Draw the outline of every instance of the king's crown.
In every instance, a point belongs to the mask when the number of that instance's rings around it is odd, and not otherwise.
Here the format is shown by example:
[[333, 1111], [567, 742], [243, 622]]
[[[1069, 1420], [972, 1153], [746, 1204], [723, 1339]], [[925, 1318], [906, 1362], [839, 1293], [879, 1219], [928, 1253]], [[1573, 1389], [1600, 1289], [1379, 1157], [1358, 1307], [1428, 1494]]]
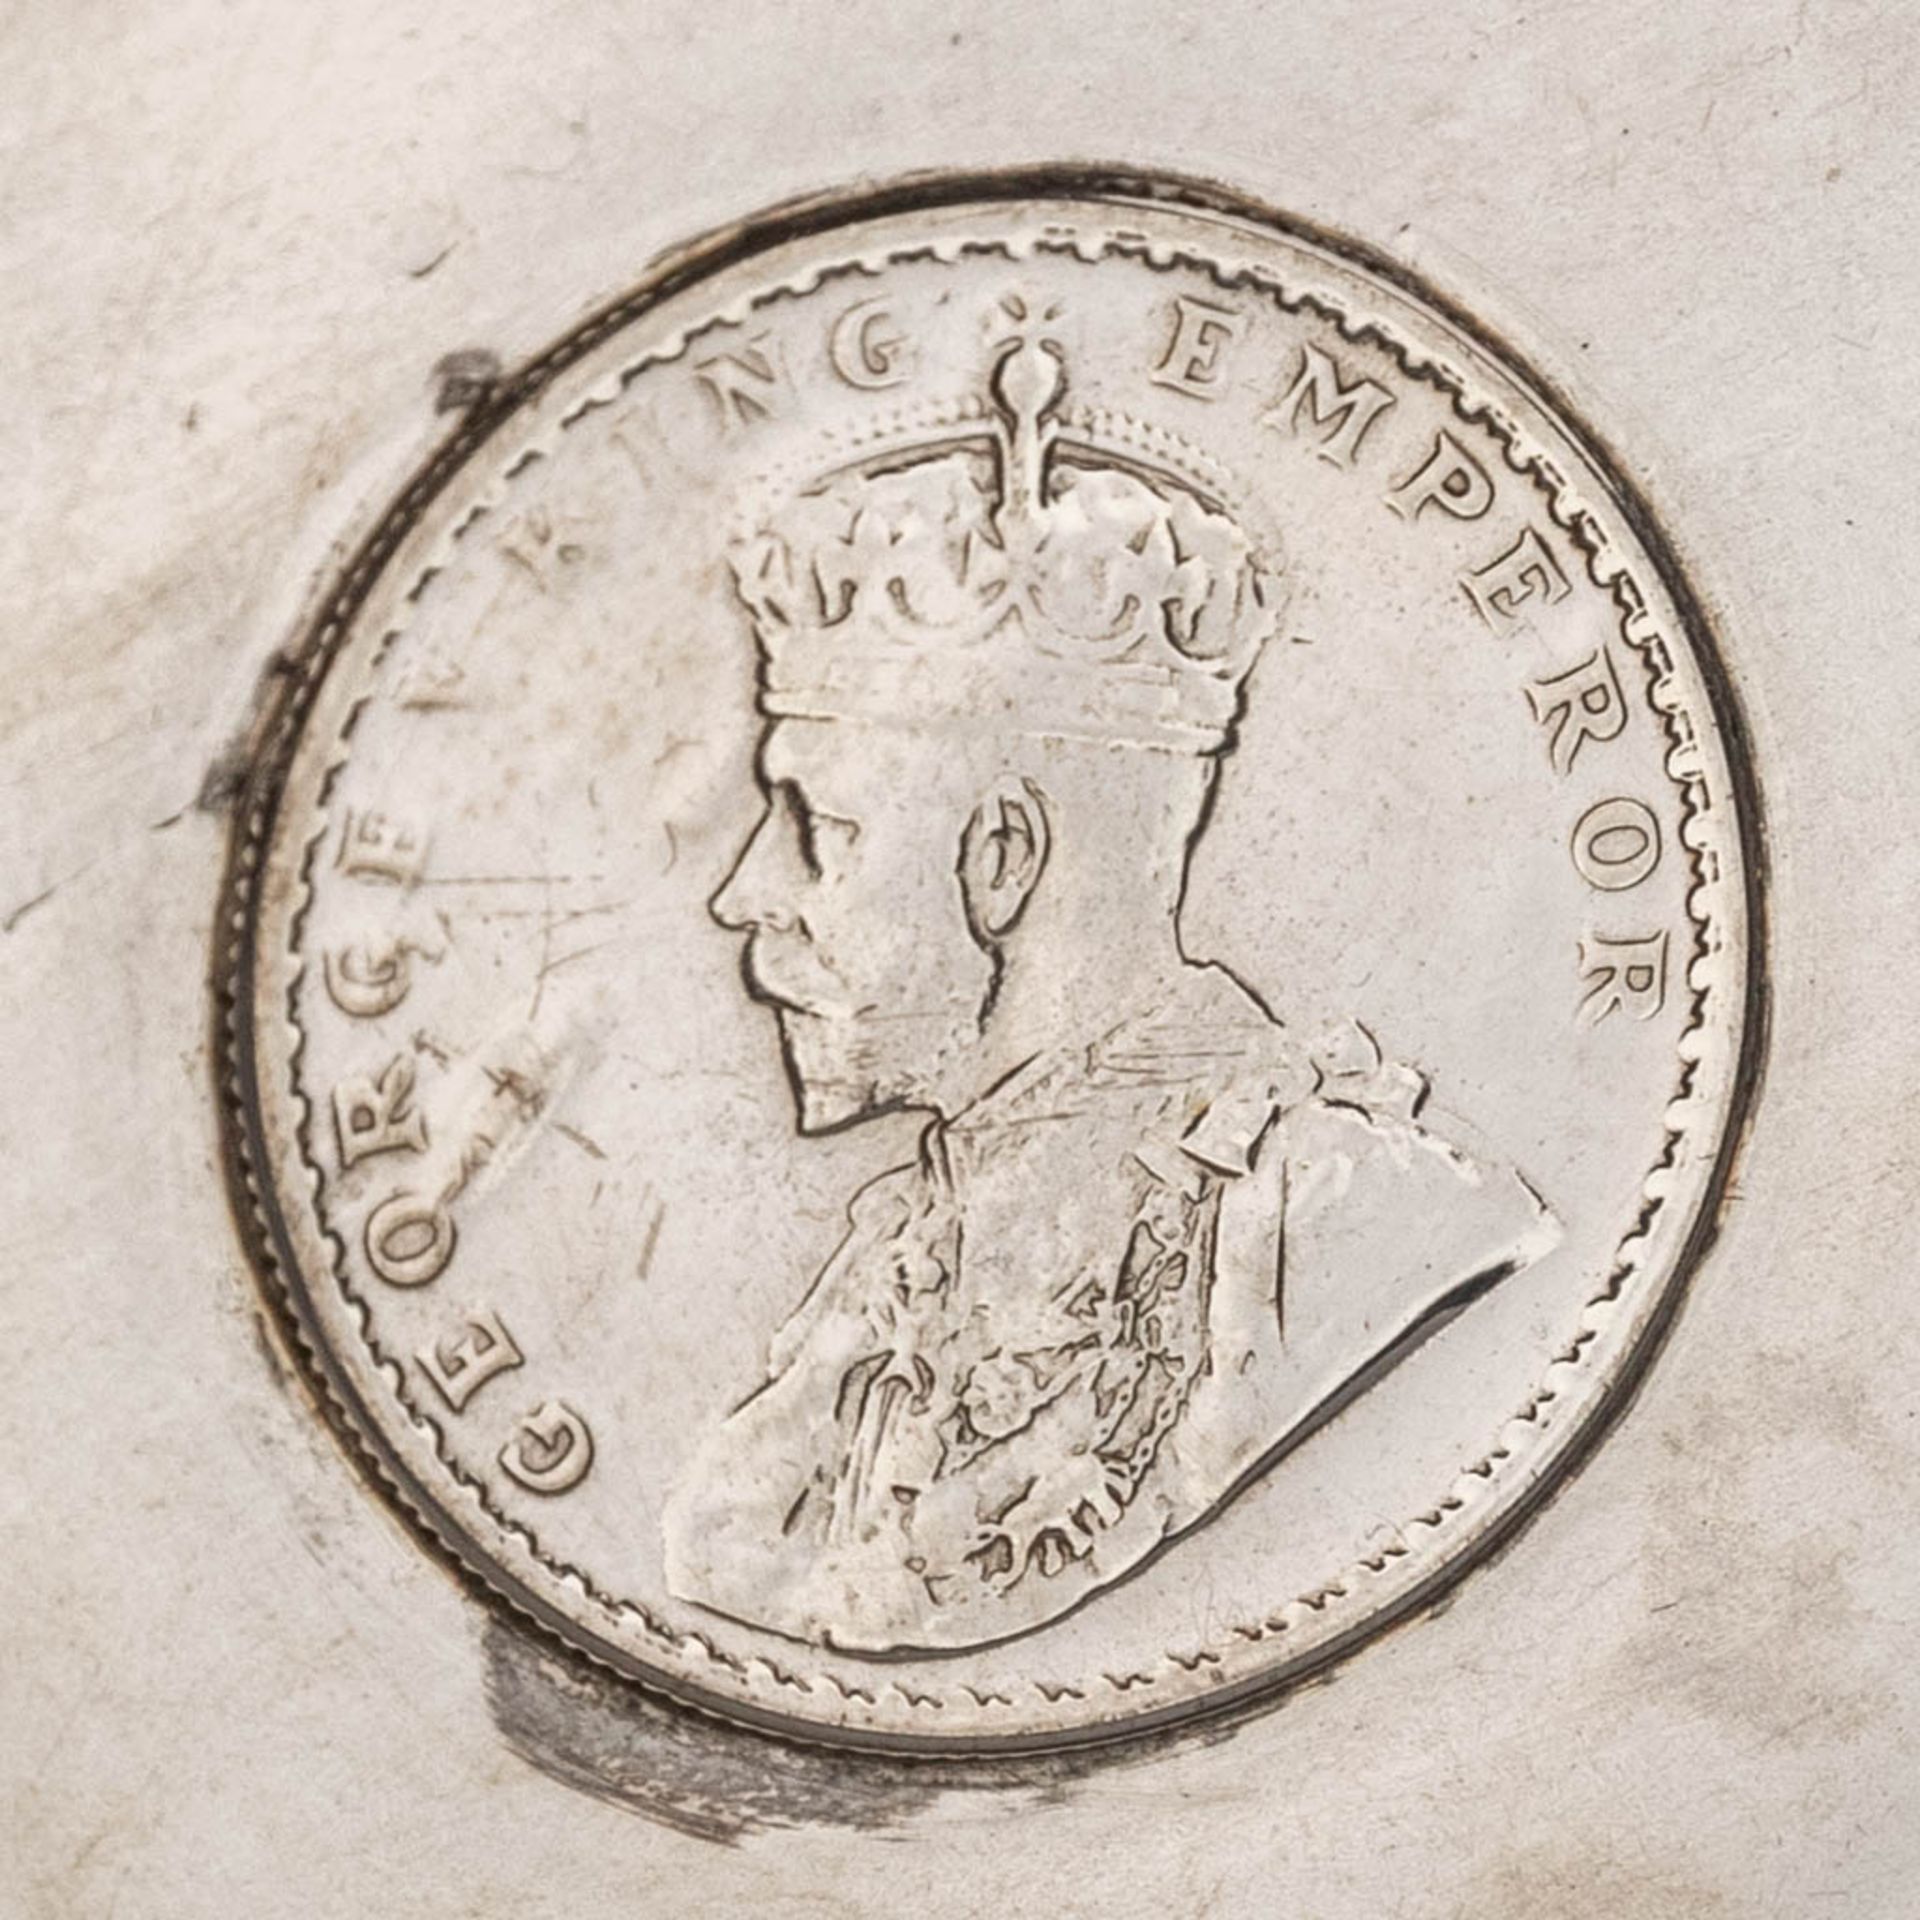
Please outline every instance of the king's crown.
[[948, 429], [938, 443], [898, 446], [799, 492], [732, 549], [738, 591], [753, 617], [761, 651], [761, 708], [771, 716], [846, 718], [1071, 737], [1193, 753], [1217, 752], [1230, 736], [1245, 676], [1269, 633], [1272, 567], [1228, 516], [1133, 450], [1103, 444], [1096, 428], [1063, 426], [1064, 359], [1052, 342], [1021, 339], [1002, 352], [988, 381], [993, 408], [972, 445]]

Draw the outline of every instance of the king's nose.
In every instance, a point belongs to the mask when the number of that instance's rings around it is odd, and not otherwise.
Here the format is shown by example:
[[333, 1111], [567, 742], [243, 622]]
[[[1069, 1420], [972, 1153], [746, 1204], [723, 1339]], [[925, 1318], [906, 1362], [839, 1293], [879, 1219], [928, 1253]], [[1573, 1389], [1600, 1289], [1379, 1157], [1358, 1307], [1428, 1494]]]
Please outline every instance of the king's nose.
[[790, 931], [793, 924], [792, 917], [762, 899], [751, 896], [737, 884], [737, 876], [731, 876], [708, 902], [709, 913], [720, 926], [730, 932], [748, 934], [763, 931]]
[[792, 916], [781, 912], [769, 884], [767, 843], [772, 814], [764, 814], [738, 855], [729, 874], [708, 902], [709, 912], [717, 923], [732, 932], [748, 932], [764, 928], [782, 931], [792, 925]]
[[708, 910], [711, 916], [721, 927], [733, 932], [750, 932], [755, 922], [742, 902], [738, 881], [740, 869], [737, 862], [720, 887], [708, 900]]

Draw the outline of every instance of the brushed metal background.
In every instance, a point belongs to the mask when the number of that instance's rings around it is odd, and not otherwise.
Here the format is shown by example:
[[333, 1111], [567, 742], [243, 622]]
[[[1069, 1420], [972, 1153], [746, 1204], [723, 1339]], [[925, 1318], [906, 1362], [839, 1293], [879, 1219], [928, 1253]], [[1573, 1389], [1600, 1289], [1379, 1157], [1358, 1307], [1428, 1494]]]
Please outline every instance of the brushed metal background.
[[[10, 8], [0, 71], [0, 298], [12, 427], [1, 482], [0, 1020], [5, 1030], [0, 1378], [0, 1911], [32, 1915], [1192, 1914], [1313, 1920], [1780, 1915], [1902, 1920], [1920, 1876], [1914, 1627], [1920, 1604], [1914, 994], [1920, 984], [1912, 444], [1919, 15], [1887, 6], [1256, 4], [600, 4], [62, 5]], [[789, 195], [916, 169], [1066, 158], [1208, 173], [1399, 255], [1561, 384], [1650, 495], [1718, 626], [1754, 732], [1771, 855], [1772, 1047], [1756, 1124], [1723, 1233], [1629, 1417], [1519, 1541], [1444, 1607], [1223, 1736], [1055, 1774], [867, 1772], [653, 1718], [503, 1632], [358, 1483], [274, 1346], [227, 1214], [209, 1068], [207, 967], [235, 766], [262, 682], [326, 569], [438, 437], [435, 363], [461, 348], [523, 358], [622, 288], [661, 248]]]

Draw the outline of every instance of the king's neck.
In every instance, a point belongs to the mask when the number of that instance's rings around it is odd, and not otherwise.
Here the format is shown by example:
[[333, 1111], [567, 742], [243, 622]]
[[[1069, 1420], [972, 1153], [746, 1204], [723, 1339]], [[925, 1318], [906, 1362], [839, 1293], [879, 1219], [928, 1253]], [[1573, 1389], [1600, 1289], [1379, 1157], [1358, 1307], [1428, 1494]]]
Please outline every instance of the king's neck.
[[1094, 959], [1082, 952], [1075, 967], [1042, 971], [1039, 962], [1007, 966], [982, 1020], [979, 1041], [946, 1065], [926, 1102], [944, 1121], [959, 1117], [1039, 1057], [1083, 1051], [1135, 1015], [1163, 1005], [1180, 973], [1189, 966], [1170, 933], [1163, 939], [1120, 944]]

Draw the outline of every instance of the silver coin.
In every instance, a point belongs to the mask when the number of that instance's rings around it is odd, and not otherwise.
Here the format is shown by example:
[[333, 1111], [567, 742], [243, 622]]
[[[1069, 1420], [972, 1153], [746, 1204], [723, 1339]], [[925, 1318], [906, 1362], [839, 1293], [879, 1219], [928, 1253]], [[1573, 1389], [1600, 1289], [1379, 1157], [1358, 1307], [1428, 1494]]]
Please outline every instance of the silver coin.
[[844, 1743], [958, 1750], [1105, 1738], [1282, 1685], [1429, 1598], [1523, 1519], [1624, 1397], [1705, 1239], [1753, 1074], [1757, 881], [1738, 732], [1707, 634], [1650, 519], [1584, 430], [1467, 320], [1349, 244], [1189, 189], [1060, 177], [930, 184], [770, 220], [689, 252], [474, 407], [344, 573], [299, 658], [241, 820], [232, 873], [227, 1109], [256, 1249], [341, 1423], [385, 1488], [501, 1600], [623, 1674], [730, 1718]]

